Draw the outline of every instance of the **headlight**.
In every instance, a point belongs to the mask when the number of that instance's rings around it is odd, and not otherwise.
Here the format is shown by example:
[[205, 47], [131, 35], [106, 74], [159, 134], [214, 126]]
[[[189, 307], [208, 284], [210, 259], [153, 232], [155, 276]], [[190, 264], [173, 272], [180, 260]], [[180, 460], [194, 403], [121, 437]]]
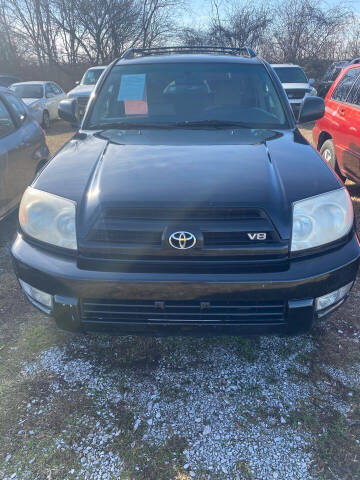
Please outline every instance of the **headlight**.
[[354, 218], [352, 202], [350, 196], [345, 188], [341, 188], [327, 193], [293, 203], [293, 226], [291, 246], [291, 251], [298, 251], [313, 248], [333, 242], [343, 237], [348, 234], [352, 227]]
[[26, 234], [38, 240], [64, 248], [76, 250], [77, 248], [75, 218], [76, 210], [76, 203], [70, 200], [30, 187], [28, 187], [22, 198], [19, 210], [19, 222], [22, 229]]

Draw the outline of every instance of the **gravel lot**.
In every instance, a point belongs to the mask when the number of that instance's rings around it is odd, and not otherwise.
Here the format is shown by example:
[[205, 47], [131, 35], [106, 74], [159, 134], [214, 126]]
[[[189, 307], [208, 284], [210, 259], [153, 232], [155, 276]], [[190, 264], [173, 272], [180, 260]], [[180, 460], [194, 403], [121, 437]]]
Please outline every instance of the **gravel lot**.
[[[26, 303], [13, 274], [9, 254], [9, 246], [16, 227], [15, 215], [0, 226], [0, 439], [0, 479], [61, 480], [68, 479], [95, 480], [215, 480], [256, 479], [261, 480], [360, 479], [360, 391], [359, 387], [360, 373], [360, 285], [358, 280], [347, 303], [329, 319], [318, 324], [309, 335], [289, 338], [176, 338], [112, 337], [101, 335], [74, 335], [59, 331], [50, 319]], [[57, 122], [49, 130], [48, 143], [53, 153], [73, 134], [65, 123]], [[360, 212], [360, 186], [348, 184], [356, 208]], [[311, 129], [303, 129], [304, 136], [311, 139]]]

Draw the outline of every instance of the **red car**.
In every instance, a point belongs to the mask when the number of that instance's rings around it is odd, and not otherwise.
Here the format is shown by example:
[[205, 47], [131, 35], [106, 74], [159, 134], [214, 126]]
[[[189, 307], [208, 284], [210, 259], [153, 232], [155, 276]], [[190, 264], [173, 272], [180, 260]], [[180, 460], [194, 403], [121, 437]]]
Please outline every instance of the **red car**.
[[347, 178], [352, 180], [357, 183], [360, 183], [360, 64], [354, 64], [344, 69], [332, 85], [325, 98], [326, 109], [325, 114], [321, 119], [317, 121], [313, 130], [313, 137], [316, 146], [325, 159], [344, 180]]

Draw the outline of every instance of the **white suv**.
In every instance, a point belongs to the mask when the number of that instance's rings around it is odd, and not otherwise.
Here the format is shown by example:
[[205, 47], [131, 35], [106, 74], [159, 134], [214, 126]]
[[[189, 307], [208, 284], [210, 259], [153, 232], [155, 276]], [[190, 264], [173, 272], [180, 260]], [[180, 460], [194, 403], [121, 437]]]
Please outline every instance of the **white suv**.
[[273, 64], [272, 66], [279, 78], [285, 90], [294, 113], [295, 117], [297, 117], [304, 99], [307, 96], [317, 96], [317, 91], [312, 85], [315, 80], [311, 79], [308, 80], [306, 75], [300, 66], [291, 64]]

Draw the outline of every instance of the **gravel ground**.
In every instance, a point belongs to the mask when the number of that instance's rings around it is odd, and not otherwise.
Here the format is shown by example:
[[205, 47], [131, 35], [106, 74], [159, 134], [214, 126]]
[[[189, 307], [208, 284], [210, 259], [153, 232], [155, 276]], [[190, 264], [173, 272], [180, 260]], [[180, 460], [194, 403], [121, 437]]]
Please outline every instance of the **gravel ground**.
[[[360, 301], [359, 281], [355, 286], [348, 302], [328, 320], [319, 323], [310, 334], [292, 338], [277, 337], [253, 339], [227, 337], [218, 339], [182, 338], [111, 337], [103, 335], [74, 335], [58, 331], [51, 320], [35, 310], [24, 300], [11, 269], [9, 247], [17, 219], [11, 218], [3, 225], [0, 235], [0, 406], [0, 479], [43, 480], [53, 479], [110, 480], [235, 480], [360, 479], [359, 457]], [[53, 153], [73, 133], [63, 122], [56, 122], [49, 131], [49, 145]], [[359, 211], [360, 188], [349, 184], [355, 207]], [[306, 129], [303, 134], [309, 138], [312, 130]]]

